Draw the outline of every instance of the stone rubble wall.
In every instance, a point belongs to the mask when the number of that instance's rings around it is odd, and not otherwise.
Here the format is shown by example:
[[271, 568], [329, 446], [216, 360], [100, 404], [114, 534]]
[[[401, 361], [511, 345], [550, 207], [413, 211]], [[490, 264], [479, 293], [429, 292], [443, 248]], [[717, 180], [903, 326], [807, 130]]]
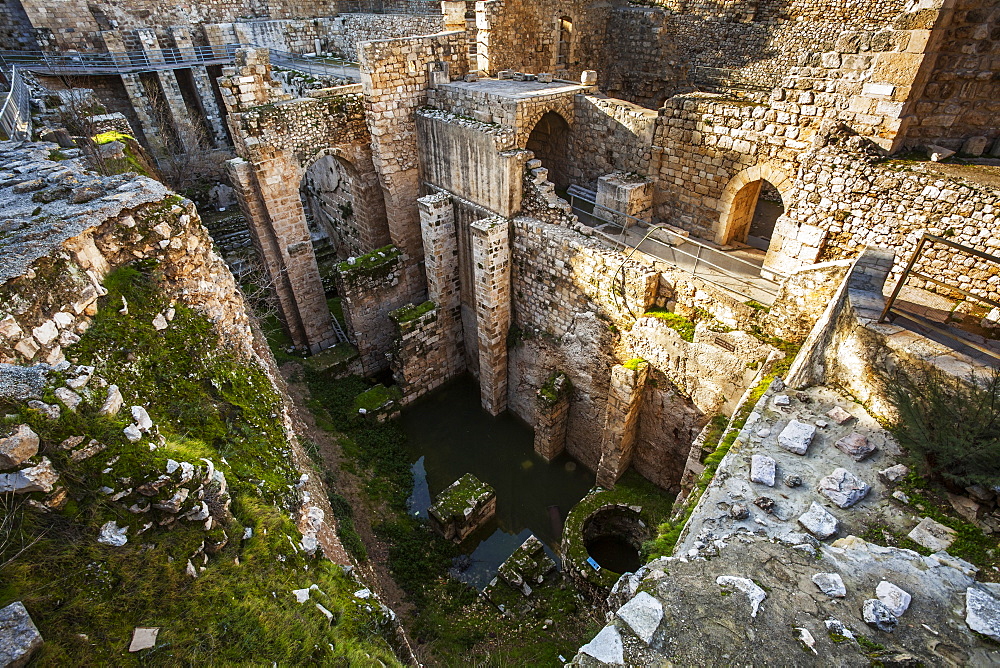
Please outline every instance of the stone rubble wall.
[[567, 150], [569, 166], [568, 172], [571, 182], [596, 190], [598, 178], [616, 172], [632, 173], [647, 176], [653, 173], [659, 150], [654, 148], [654, 136], [659, 118], [657, 113], [625, 101], [596, 95], [579, 95], [575, 97], [574, 113]]
[[352, 13], [340, 15], [332, 20], [332, 28], [327, 38], [331, 50], [339, 51], [348, 60], [356, 61], [359, 57], [358, 47], [361, 42], [429, 35], [441, 32], [444, 28], [443, 17], [439, 15], [371, 14], [359, 14]]

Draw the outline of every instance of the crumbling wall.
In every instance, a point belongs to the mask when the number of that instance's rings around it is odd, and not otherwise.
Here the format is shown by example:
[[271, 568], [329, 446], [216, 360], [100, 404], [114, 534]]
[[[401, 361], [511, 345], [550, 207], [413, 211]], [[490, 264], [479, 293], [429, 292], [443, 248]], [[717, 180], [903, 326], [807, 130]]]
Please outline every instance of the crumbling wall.
[[647, 176], [651, 174], [655, 167], [653, 142], [658, 120], [658, 113], [624, 101], [596, 95], [580, 95], [575, 97], [574, 120], [569, 136], [568, 155], [568, 171], [571, 182], [597, 190], [597, 178], [615, 172], [632, 173]]
[[436, 34], [444, 28], [442, 15], [372, 14], [349, 13], [340, 15], [332, 20], [332, 29], [328, 37], [328, 43], [332, 50], [338, 51], [349, 60], [359, 59], [358, 46], [361, 42]]

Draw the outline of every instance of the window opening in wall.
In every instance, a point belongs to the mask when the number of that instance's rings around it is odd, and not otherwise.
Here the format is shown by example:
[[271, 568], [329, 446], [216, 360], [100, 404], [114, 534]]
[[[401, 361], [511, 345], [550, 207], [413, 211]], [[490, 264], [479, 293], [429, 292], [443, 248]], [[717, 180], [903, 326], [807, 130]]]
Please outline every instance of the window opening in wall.
[[568, 69], [571, 42], [572, 40], [572, 29], [573, 31], [572, 20], [568, 17], [561, 17], [559, 24], [559, 38], [558, 43], [556, 69]]

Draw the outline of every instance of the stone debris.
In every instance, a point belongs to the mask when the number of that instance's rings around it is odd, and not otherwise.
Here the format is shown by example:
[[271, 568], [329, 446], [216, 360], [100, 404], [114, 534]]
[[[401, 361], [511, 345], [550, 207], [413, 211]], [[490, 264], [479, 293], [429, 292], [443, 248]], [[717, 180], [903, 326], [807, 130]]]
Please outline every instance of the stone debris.
[[909, 472], [909, 468], [903, 464], [896, 464], [896, 465], [889, 467], [878, 472], [880, 479], [887, 483], [896, 483], [903, 479]]
[[334, 616], [332, 612], [322, 605], [316, 602], [315, 606], [326, 618], [329, 622], [333, 622]]
[[153, 327], [158, 331], [165, 330], [168, 326], [168, 322], [163, 314], [157, 314], [152, 323]]
[[838, 635], [852, 640], [855, 639], [855, 635], [841, 621], [834, 618], [826, 619], [824, 623], [827, 629], [828, 633]]
[[59, 387], [54, 390], [54, 394], [66, 407], [70, 411], [75, 412], [76, 409], [82, 401], [82, 397], [72, 390], [64, 387]]
[[142, 433], [139, 428], [139, 427], [134, 424], [130, 424], [123, 429], [123, 433], [130, 442], [135, 442], [139, 441], [142, 437]]
[[966, 590], [966, 616], [965, 620], [970, 629], [987, 636], [996, 641], [1000, 641], [1000, 584], [994, 583], [977, 583]]
[[898, 624], [898, 619], [893, 615], [891, 610], [881, 601], [877, 599], [868, 599], [864, 601], [862, 612], [864, 621], [871, 626], [886, 632], [892, 632]]
[[82, 448], [75, 450], [70, 453], [70, 457], [73, 462], [77, 462], [85, 460], [103, 451], [106, 447], [105, 445], [93, 439], [91, 439], [87, 445]]
[[797, 637], [807, 649], [811, 650], [815, 654], [819, 654], [815, 648], [815, 639], [809, 631], [802, 627], [797, 627], [792, 630], [798, 631]]
[[127, 535], [128, 527], [119, 527], [116, 521], [112, 520], [102, 525], [98, 538], [98, 542], [109, 546], [120, 547], [124, 546], [128, 541]]
[[131, 406], [131, 413], [137, 427], [143, 432], [148, 432], [153, 428], [153, 423], [145, 408], [141, 406]]
[[937, 552], [947, 550], [955, 540], [957, 532], [953, 529], [942, 524], [928, 517], [924, 517], [907, 536], [911, 540], [926, 548]]
[[663, 618], [663, 610], [661, 602], [646, 592], [640, 592], [617, 611], [616, 616], [628, 625], [638, 637], [642, 639], [646, 644], [650, 644]]
[[773, 402], [775, 406], [784, 407], [790, 405], [790, 397], [787, 395], [779, 395], [774, 398]]
[[822, 540], [827, 538], [833, 535], [837, 532], [839, 524], [836, 517], [816, 502], [812, 502], [809, 510], [798, 518], [798, 522], [813, 535]]
[[911, 601], [911, 595], [897, 586], [883, 579], [876, 588], [876, 596], [890, 611], [897, 618], [903, 615], [908, 608]]
[[804, 483], [800, 475], [790, 474], [784, 477], [783, 481], [786, 486], [790, 488], [795, 488], [800, 486]]
[[40, 463], [34, 466], [10, 473], [0, 474], [0, 492], [12, 492], [18, 494], [37, 492], [51, 492], [59, 478], [58, 474], [47, 457], [42, 457]]
[[50, 404], [37, 400], [32, 400], [27, 403], [28, 407], [41, 413], [51, 420], [58, 420], [61, 414], [61, 409], [58, 405]]
[[775, 482], [776, 468], [776, 463], [774, 459], [768, 456], [754, 454], [751, 459], [751, 467], [750, 478], [751, 482], [773, 487]]
[[38, 453], [39, 437], [28, 425], [23, 424], [15, 427], [9, 435], [0, 438], [0, 470], [8, 470], [19, 466]]
[[303, 588], [301, 589], [292, 590], [292, 593], [295, 597], [297, 602], [301, 604], [307, 601], [310, 597], [310, 588]]
[[841, 508], [848, 508], [856, 504], [866, 496], [870, 488], [864, 481], [845, 469], [837, 468], [829, 475], [820, 480], [818, 490], [821, 494]]
[[795, 454], [801, 455], [805, 455], [812, 440], [815, 434], [816, 428], [814, 425], [802, 422], [793, 419], [788, 424], [781, 432], [778, 437], [778, 445]]
[[617, 665], [624, 664], [624, 649], [621, 637], [617, 629], [612, 624], [603, 628], [590, 642], [582, 646], [579, 651], [593, 658], [606, 664]]
[[735, 503], [730, 507], [729, 516], [736, 520], [743, 520], [749, 518], [749, 509], [744, 503]]
[[836, 441], [835, 446], [856, 461], [861, 461], [873, 453], [876, 449], [875, 445], [869, 442], [866, 436], [856, 431], [843, 438]]
[[926, 144], [925, 149], [931, 161], [938, 162], [953, 156], [956, 152], [947, 148], [932, 144]]
[[121, 393], [117, 385], [112, 384], [108, 388], [107, 396], [98, 412], [100, 416], [112, 416], [117, 415], [123, 405], [124, 401]]
[[129, 652], [136, 652], [147, 649], [152, 649], [155, 645], [160, 627], [136, 627], [133, 632], [132, 640], [128, 649]]
[[766, 599], [766, 595], [765, 591], [750, 579], [733, 576], [720, 576], [716, 578], [717, 584], [723, 587], [733, 587], [745, 593], [751, 604], [751, 617], [756, 617], [762, 602]]
[[760, 496], [754, 500], [754, 504], [767, 513], [772, 514], [774, 510], [775, 506], [775, 502], [772, 498], [764, 496]]
[[839, 406], [836, 406], [826, 413], [827, 417], [829, 417], [839, 425], [842, 425], [851, 420], [854, 416]]
[[27, 664], [34, 654], [43, 645], [43, 639], [25, 607], [21, 601], [15, 601], [0, 610], [0, 666], [18, 668]]
[[846, 587], [840, 575], [836, 573], [818, 573], [813, 575], [811, 579], [824, 594], [833, 598], [841, 598], [847, 596]]

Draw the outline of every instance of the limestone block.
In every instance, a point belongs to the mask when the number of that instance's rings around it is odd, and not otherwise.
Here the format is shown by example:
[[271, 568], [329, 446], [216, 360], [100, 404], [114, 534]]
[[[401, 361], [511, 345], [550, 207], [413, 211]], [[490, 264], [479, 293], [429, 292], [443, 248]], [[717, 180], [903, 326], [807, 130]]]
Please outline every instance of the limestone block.
[[879, 584], [876, 588], [876, 596], [890, 611], [897, 618], [904, 614], [908, 607], [912, 599], [910, 594], [894, 584], [883, 580]]
[[11, 473], [0, 474], [0, 492], [12, 492], [16, 494], [21, 494], [39, 491], [44, 492], [51, 492], [59, 478], [58, 474], [47, 457], [42, 457], [41, 462], [37, 465]]
[[924, 517], [913, 530], [909, 533], [907, 537], [922, 546], [935, 551], [943, 551], [948, 549], [955, 539], [957, 532], [953, 529], [937, 522], [929, 517]]
[[984, 634], [996, 641], [1000, 641], [1000, 585], [993, 583], [977, 583], [967, 589], [966, 594], [966, 623], [973, 631]]
[[836, 441], [835, 446], [856, 461], [861, 461], [873, 453], [876, 449], [875, 445], [869, 442], [866, 436], [856, 431], [847, 436]]
[[778, 445], [795, 454], [801, 455], [805, 455], [812, 440], [815, 434], [816, 428], [814, 425], [797, 421], [793, 419], [789, 423], [778, 436]]
[[863, 618], [866, 623], [882, 631], [888, 632], [892, 632], [899, 622], [886, 605], [877, 599], [867, 599], [863, 605]]
[[39, 444], [39, 437], [27, 424], [16, 426], [9, 435], [0, 438], [0, 470], [8, 470], [19, 466], [37, 453]]
[[776, 467], [776, 463], [774, 459], [765, 455], [754, 454], [751, 459], [751, 466], [750, 481], [772, 487], [775, 481]]
[[839, 523], [835, 516], [816, 502], [813, 501], [808, 511], [798, 518], [798, 522], [812, 534], [822, 540], [834, 535], [838, 531]]
[[43, 639], [23, 604], [19, 600], [0, 609], [0, 665], [9, 668], [20, 668], [28, 663], [32, 656], [43, 645]]
[[989, 138], [982, 136], [970, 137], [965, 141], [960, 152], [964, 155], [975, 157], [979, 157], [984, 154], [989, 143]]
[[818, 490], [821, 494], [841, 508], [848, 508], [856, 504], [866, 496], [870, 488], [864, 481], [845, 469], [837, 468], [829, 475], [820, 480]]
[[489, 521], [495, 513], [496, 505], [496, 495], [492, 488], [471, 474], [466, 474], [443, 491], [437, 498], [428, 511], [430, 523], [433, 529], [447, 539], [460, 542], [482, 525]]
[[846, 596], [846, 587], [840, 575], [836, 573], [816, 573], [811, 579], [823, 593], [833, 598], [841, 598]]
[[648, 645], [652, 642], [654, 636], [664, 616], [662, 603], [647, 592], [642, 591], [631, 599], [616, 612], [616, 616], [628, 625], [640, 639]]

